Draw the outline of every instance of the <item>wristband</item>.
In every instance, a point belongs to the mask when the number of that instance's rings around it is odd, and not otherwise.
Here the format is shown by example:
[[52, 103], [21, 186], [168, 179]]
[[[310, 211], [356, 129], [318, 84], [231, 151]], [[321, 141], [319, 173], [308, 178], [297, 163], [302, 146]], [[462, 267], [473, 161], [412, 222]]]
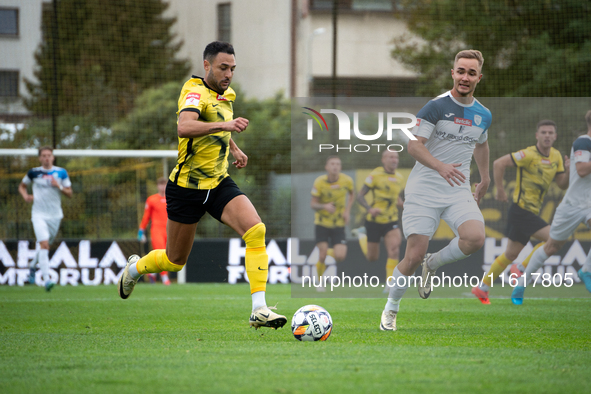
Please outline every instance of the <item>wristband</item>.
[[62, 191], [63, 191], [63, 186], [61, 185], [59, 185], [59, 190]]

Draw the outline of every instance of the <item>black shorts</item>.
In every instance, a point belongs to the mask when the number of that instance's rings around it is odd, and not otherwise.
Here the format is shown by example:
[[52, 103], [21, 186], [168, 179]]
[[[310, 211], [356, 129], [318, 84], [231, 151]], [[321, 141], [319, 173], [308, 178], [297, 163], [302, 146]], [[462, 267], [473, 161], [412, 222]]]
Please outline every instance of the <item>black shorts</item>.
[[399, 228], [399, 224], [398, 221], [390, 222], [382, 224], [377, 223], [366, 220], [365, 225], [367, 236], [367, 242], [374, 242], [379, 243], [382, 237], [386, 235], [390, 231]]
[[315, 225], [315, 231], [316, 243], [325, 242], [329, 243], [329, 247], [333, 246], [336, 244], [341, 244], [346, 245], [345, 227], [328, 228], [320, 225]]
[[522, 208], [516, 204], [512, 203], [508, 211], [508, 217], [505, 235], [511, 240], [520, 243], [524, 245], [527, 244], [533, 234], [548, 225], [543, 219], [533, 213]]
[[205, 190], [191, 189], [178, 186], [169, 180], [166, 189], [167, 214], [169, 219], [176, 222], [187, 224], [197, 223], [206, 212], [222, 223], [221, 218], [224, 208], [233, 198], [244, 194], [238, 187], [232, 179], [228, 176], [222, 180], [216, 188], [209, 190]]

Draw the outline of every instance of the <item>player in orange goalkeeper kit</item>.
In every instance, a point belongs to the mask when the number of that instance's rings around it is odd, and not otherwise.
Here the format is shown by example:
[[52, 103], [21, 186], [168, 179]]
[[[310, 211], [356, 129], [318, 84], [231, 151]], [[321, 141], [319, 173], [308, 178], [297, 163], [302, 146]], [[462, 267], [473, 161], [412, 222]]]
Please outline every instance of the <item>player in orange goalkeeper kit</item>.
[[137, 255], [130, 256], [126, 267], [119, 280], [118, 291], [121, 298], [126, 299], [130, 296], [138, 279], [144, 274], [168, 271], [178, 272], [184, 267], [191, 251], [198, 222], [206, 212], [237, 232], [246, 243], [245, 266], [250, 286], [252, 302], [252, 311], [249, 321], [250, 326], [278, 328], [284, 326], [287, 321], [286, 317], [273, 312], [266, 304], [266, 284], [268, 276], [268, 258], [265, 241], [266, 228], [253, 205], [228, 174], [228, 156], [231, 152], [237, 168], [245, 168], [248, 158], [232, 140], [232, 134], [244, 132], [250, 122], [244, 118], [234, 118], [233, 110], [236, 94], [230, 86], [236, 64], [234, 49], [229, 43], [216, 41], [207, 45], [203, 55], [203, 63], [206, 74], [204, 78], [194, 76], [185, 83], [180, 92], [177, 115], [178, 151], [178, 161], [169, 178], [166, 189], [167, 211], [168, 215], [166, 249], [156, 249], [140, 259]]
[[[166, 249], [166, 226], [168, 217], [166, 210], [166, 199], [165, 194], [167, 179], [163, 177], [157, 180], [158, 193], [148, 197], [146, 201], [143, 217], [139, 227], [138, 238], [143, 244], [147, 241], [145, 231], [148, 224], [151, 220], [151, 226], [150, 230], [152, 249]], [[160, 274], [163, 284], [170, 285], [170, 281], [167, 272], [163, 270]], [[151, 284], [156, 281], [156, 274], [148, 274]]]

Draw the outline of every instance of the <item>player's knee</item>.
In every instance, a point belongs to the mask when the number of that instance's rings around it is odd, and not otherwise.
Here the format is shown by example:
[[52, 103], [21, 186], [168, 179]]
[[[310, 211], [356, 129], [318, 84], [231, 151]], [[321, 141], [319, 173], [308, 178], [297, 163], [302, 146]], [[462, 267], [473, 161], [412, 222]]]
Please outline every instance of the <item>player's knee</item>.
[[463, 242], [464, 240], [465, 246], [468, 250], [463, 253], [467, 254], [471, 254], [477, 251], [483, 247], [484, 246], [485, 238], [484, 234], [476, 233], [473, 234], [470, 234], [464, 237]]
[[379, 259], [379, 255], [377, 254], [373, 254], [368, 252], [367, 260], [370, 262], [374, 262], [378, 260]]
[[265, 247], [265, 243], [266, 227], [264, 223], [260, 222], [251, 227], [243, 236], [247, 248], [252, 248]]
[[338, 254], [335, 253], [334, 259], [338, 262], [340, 262], [344, 261], [346, 257], [346, 253], [342, 253]]

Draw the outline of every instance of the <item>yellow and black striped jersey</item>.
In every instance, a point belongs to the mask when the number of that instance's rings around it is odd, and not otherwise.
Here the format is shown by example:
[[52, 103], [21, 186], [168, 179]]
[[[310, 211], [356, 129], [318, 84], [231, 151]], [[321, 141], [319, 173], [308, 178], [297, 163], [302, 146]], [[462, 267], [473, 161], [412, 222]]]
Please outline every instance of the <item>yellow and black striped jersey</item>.
[[403, 189], [404, 177], [400, 172], [396, 171], [392, 174], [386, 172], [384, 168], [380, 166], [374, 169], [366, 179], [364, 184], [373, 192], [373, 201], [370, 208], [379, 208], [382, 212], [374, 217], [369, 212], [366, 216], [367, 221], [383, 224], [396, 221], [399, 219], [397, 204], [398, 198]]
[[320, 203], [324, 204], [333, 202], [336, 208], [334, 213], [330, 213], [324, 209], [316, 211], [315, 216], [315, 224], [329, 228], [344, 227], [345, 224], [343, 215], [345, 211], [347, 194], [352, 193], [354, 189], [352, 178], [345, 174], [341, 173], [337, 181], [332, 183], [328, 181], [328, 175], [323, 175], [315, 179], [311, 193], [313, 197], [318, 197]]
[[[179, 138], [177, 165], [171, 173], [169, 179], [179, 186], [192, 189], [214, 189], [227, 176], [229, 147], [232, 132], [226, 131], [220, 131], [206, 136], [187, 138]], [[192, 76], [182, 87], [178, 103], [177, 124], [181, 111], [192, 111], [199, 114], [198, 122], [226, 122], [233, 120], [233, 106], [236, 96], [235, 92], [230, 87], [221, 95], [210, 89], [201, 77]]]
[[549, 156], [545, 156], [538, 150], [537, 146], [531, 146], [525, 149], [510, 154], [514, 163], [517, 167], [517, 174], [516, 185], [513, 197], [513, 202], [522, 208], [538, 215], [545, 195], [550, 185], [556, 174], [561, 173], [565, 171], [563, 159], [559, 151], [555, 148], [551, 148]]

